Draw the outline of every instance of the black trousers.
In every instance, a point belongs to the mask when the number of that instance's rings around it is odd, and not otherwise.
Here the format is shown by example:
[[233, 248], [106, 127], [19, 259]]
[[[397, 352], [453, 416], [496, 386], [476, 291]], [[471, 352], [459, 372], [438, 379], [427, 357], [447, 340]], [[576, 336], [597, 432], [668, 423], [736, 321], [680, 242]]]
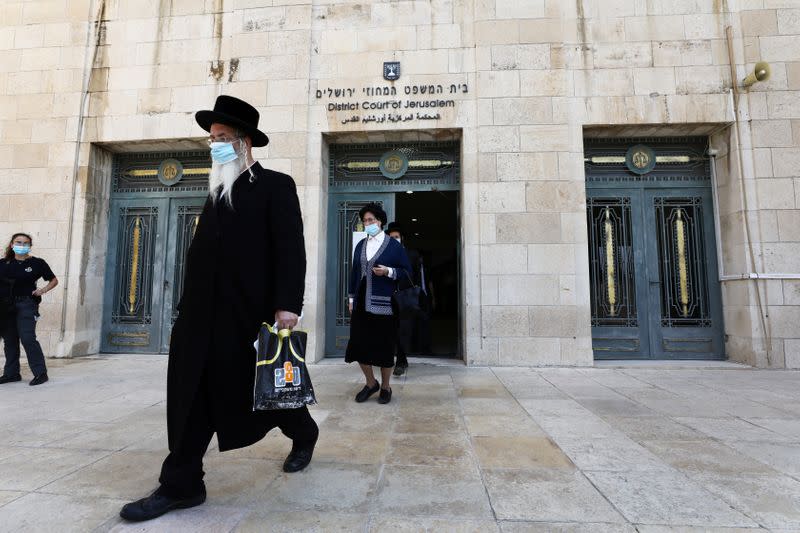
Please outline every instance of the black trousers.
[[[209, 407], [208, 387], [204, 385], [198, 392], [187, 422], [185, 433], [177, 449], [171, 451], [163, 463], [160, 478], [161, 490], [174, 497], [190, 497], [205, 491], [204, 476], [202, 460], [215, 430]], [[263, 415], [263, 425], [267, 431], [279, 427], [283, 433], [297, 445], [304, 446], [316, 440], [318, 433], [318, 427], [305, 406], [301, 408], [271, 411], [258, 411], [255, 415]]]

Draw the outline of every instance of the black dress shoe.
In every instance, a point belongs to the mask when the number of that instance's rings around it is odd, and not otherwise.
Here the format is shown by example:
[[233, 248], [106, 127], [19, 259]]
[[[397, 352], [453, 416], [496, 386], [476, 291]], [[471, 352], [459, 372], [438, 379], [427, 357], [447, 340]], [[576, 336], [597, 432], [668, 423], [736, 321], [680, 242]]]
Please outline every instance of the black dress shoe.
[[378, 401], [378, 403], [383, 404], [388, 404], [391, 400], [392, 395], [392, 391], [391, 388], [387, 390], [385, 389], [381, 389]]
[[283, 465], [283, 471], [289, 473], [297, 472], [304, 469], [311, 461], [316, 442], [316, 438], [310, 445], [299, 447], [293, 446]]
[[2, 384], [21, 381], [21, 375], [17, 374], [16, 376], [12, 376], [4, 375], [0, 376], [0, 384]]
[[402, 376], [406, 371], [407, 366], [395, 366], [393, 373], [394, 376]]
[[371, 388], [365, 385], [363, 389], [356, 395], [355, 400], [356, 402], [361, 403], [365, 402], [369, 397], [375, 393], [380, 389], [380, 385], [376, 382], [376, 384]]
[[34, 378], [29, 384], [30, 386], [34, 386], [42, 384], [48, 381], [48, 377], [46, 372], [43, 373], [35, 377]]
[[126, 504], [121, 510], [120, 515], [123, 519], [136, 522], [150, 520], [163, 515], [173, 510], [189, 508], [200, 505], [205, 502], [206, 498], [205, 491], [198, 495], [186, 498], [177, 498], [171, 497], [163, 493], [160, 488], [149, 496], [140, 500]]

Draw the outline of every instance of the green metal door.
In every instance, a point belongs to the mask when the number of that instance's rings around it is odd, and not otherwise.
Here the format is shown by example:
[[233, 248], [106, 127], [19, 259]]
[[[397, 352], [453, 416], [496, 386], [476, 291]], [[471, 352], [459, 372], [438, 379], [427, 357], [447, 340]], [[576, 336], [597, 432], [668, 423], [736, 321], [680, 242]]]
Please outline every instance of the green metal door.
[[168, 353], [171, 329], [177, 314], [176, 306], [182, 294], [186, 254], [207, 194], [208, 173], [210, 164], [207, 151], [177, 153], [128, 153], [115, 156], [109, 220], [109, 235], [104, 294], [104, 307], [100, 349], [105, 352], [130, 353]]
[[594, 139], [586, 142], [587, 210], [593, 347], [596, 359], [724, 359], [724, 331], [718, 275], [709, 170], [703, 139], [646, 140]]
[[327, 316], [326, 325], [326, 355], [343, 357], [349, 340], [350, 318], [348, 307], [348, 283], [353, 254], [354, 240], [359, 238], [363, 228], [358, 215], [360, 209], [366, 205], [374, 202], [383, 207], [390, 222], [394, 217], [394, 193], [343, 193], [329, 195], [328, 223], [327, 286], [325, 307]]
[[105, 307], [101, 348], [105, 352], [141, 352], [152, 353], [160, 351], [162, 322], [163, 292], [159, 289], [164, 283], [164, 252], [166, 248], [167, 218], [169, 198], [112, 200], [110, 212], [109, 244], [107, 258], [105, 292]]

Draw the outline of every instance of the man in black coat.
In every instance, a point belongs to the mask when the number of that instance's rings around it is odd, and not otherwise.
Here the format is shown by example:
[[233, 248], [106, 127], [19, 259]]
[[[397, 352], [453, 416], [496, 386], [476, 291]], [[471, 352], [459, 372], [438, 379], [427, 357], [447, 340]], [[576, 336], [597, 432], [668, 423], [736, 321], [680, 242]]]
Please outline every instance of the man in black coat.
[[256, 353], [253, 345], [262, 322], [276, 322], [279, 329], [295, 327], [302, 309], [306, 263], [301, 213], [295, 185], [290, 176], [265, 169], [253, 160], [251, 149], [268, 144], [267, 136], [257, 129], [259, 113], [246, 102], [227, 96], [218, 97], [213, 111], [201, 111], [196, 114], [197, 123], [210, 133], [212, 163], [209, 185], [209, 194], [188, 252], [184, 291], [179, 307], [180, 313], [172, 331], [168, 366], [167, 407], [169, 454], [162, 466], [159, 488], [149, 496], [124, 506], [120, 516], [131, 521], [149, 520], [174, 509], [191, 507], [205, 502], [202, 460], [214, 432], [217, 436], [220, 452], [250, 446], [277, 426], [294, 444], [282, 468], [287, 472], [301, 471], [310, 462], [319, 431], [307, 408], [269, 411], [252, 411]]

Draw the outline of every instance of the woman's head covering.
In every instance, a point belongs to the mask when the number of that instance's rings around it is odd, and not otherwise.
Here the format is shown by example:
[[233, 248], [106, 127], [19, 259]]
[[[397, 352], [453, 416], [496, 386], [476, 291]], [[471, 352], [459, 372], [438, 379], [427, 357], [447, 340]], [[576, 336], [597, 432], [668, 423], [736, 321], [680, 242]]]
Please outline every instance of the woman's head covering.
[[387, 216], [385, 212], [379, 204], [375, 203], [369, 203], [360, 209], [359, 213], [359, 217], [362, 221], [366, 213], [372, 213], [377, 219], [381, 221], [381, 226], [385, 227], [387, 223]]

